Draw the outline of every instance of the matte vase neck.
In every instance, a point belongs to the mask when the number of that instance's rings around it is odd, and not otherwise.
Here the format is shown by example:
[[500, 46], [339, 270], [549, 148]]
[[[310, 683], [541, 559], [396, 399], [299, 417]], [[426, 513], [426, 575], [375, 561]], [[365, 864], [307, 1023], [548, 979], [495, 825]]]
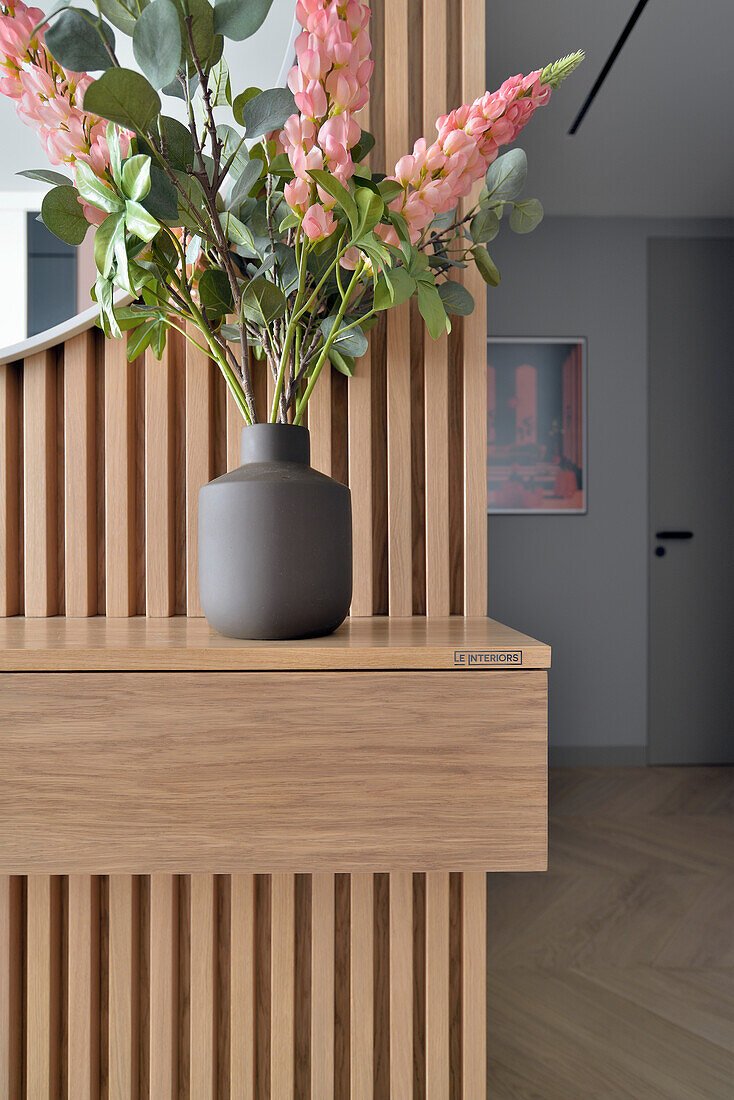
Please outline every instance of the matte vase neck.
[[310, 462], [310, 441], [309, 432], [305, 427], [285, 424], [258, 423], [243, 428], [241, 439], [241, 460], [243, 465], [254, 463], [279, 462], [299, 463], [308, 466]]

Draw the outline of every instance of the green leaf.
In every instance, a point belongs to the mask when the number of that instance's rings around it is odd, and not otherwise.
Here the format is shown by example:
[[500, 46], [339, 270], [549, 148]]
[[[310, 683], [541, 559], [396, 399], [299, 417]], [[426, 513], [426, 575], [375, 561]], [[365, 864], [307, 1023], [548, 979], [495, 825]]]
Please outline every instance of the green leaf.
[[438, 286], [438, 292], [447, 313], [460, 316], [467, 316], [471, 314], [475, 307], [474, 299], [469, 291], [460, 283], [451, 280], [447, 280]]
[[244, 105], [241, 112], [242, 124], [245, 128], [248, 141], [261, 137], [270, 131], [280, 129], [288, 118], [297, 111], [293, 94], [288, 88], [272, 88], [264, 91], [248, 100]]
[[431, 337], [435, 340], [439, 339], [450, 327], [444, 306], [440, 296], [434, 285], [422, 282], [418, 282], [417, 297], [419, 310], [425, 322]]
[[490, 209], [481, 209], [472, 219], [470, 225], [470, 234], [472, 239], [475, 244], [485, 243], [491, 241], [497, 236], [500, 226], [500, 220], [495, 211]]
[[484, 281], [489, 285], [495, 287], [499, 285], [501, 278], [500, 274], [496, 266], [490, 257], [486, 249], [482, 247], [477, 247], [471, 250], [477, 267]]
[[85, 201], [109, 213], [120, 212], [124, 207], [124, 202], [110, 184], [104, 183], [85, 162], [76, 161], [76, 180], [79, 193]]
[[68, 185], [55, 187], [44, 196], [41, 209], [41, 217], [44, 225], [61, 240], [70, 245], [79, 245], [84, 238], [88, 228], [88, 223], [85, 219], [76, 188]]
[[153, 239], [161, 228], [158, 222], [138, 201], [127, 201], [125, 208], [125, 219], [128, 230], [144, 241], [149, 241]]
[[[358, 358], [365, 354], [368, 348], [368, 340], [360, 327], [356, 326], [343, 333], [340, 331], [355, 319], [345, 318], [341, 322], [331, 346], [341, 353]], [[325, 341], [329, 339], [337, 319], [337, 315], [331, 315], [322, 321], [320, 327]]]
[[336, 200], [346, 214], [355, 237], [359, 232], [359, 212], [355, 200], [347, 189], [333, 176], [329, 172], [322, 170], [314, 170], [308, 173], [320, 187]]
[[174, 225], [179, 225], [178, 210], [178, 194], [163, 170], [154, 165], [151, 168], [150, 180], [151, 184], [150, 190], [142, 203], [147, 212], [159, 221]]
[[353, 377], [355, 370], [355, 364], [354, 357], [347, 355], [343, 355], [336, 347], [332, 346], [329, 351], [328, 357], [333, 366], [341, 373], [349, 377]]
[[208, 0], [178, 0], [181, 38], [185, 57], [194, 65], [185, 18], [191, 16], [191, 37], [198, 57], [205, 71], [217, 63], [222, 54], [223, 39], [214, 33], [214, 11]]
[[113, 305], [113, 285], [111, 281], [100, 276], [95, 281], [94, 296], [100, 307], [100, 314], [105, 334], [116, 338], [122, 335], [120, 328], [115, 317]]
[[122, 190], [127, 199], [140, 200], [146, 197], [150, 190], [150, 177], [151, 161], [149, 155], [139, 154], [127, 159], [122, 166], [121, 180]]
[[129, 335], [127, 345], [127, 357], [130, 362], [143, 353], [146, 349], [150, 345], [154, 335], [157, 322], [150, 322], [137, 328]]
[[162, 88], [174, 80], [181, 62], [182, 43], [178, 11], [171, 0], [152, 0], [136, 21], [133, 36], [133, 52], [137, 63], [154, 88]]
[[136, 20], [150, 0], [100, 0], [100, 6], [101, 10], [114, 26], [130, 37], [133, 34]]
[[112, 29], [100, 19], [98, 28], [96, 17], [85, 11], [73, 8], [69, 8], [61, 13], [46, 31], [45, 38], [45, 45], [56, 61], [65, 68], [74, 72], [80, 72], [104, 70], [113, 65], [113, 61], [104, 43], [107, 42], [113, 52], [115, 47], [115, 38]]
[[[183, 123], [172, 117], [160, 115], [157, 124], [157, 135], [158, 143], [165, 151], [165, 158], [172, 169], [184, 172], [193, 166], [195, 157], [193, 138], [190, 131]], [[138, 137], [138, 146], [139, 152], [148, 154], [153, 158], [155, 153], [145, 137]]]
[[386, 179], [380, 182], [378, 186], [384, 202], [388, 205], [402, 193], [403, 188], [396, 180]]
[[228, 172], [235, 178], [252, 162], [243, 135], [239, 134], [233, 127], [224, 124], [217, 126], [217, 135], [222, 143], [223, 158], [226, 163]]
[[527, 158], [525, 153], [522, 149], [516, 148], [497, 158], [488, 168], [485, 179], [489, 199], [493, 202], [505, 202], [515, 199], [520, 193], [525, 183], [527, 172]]
[[263, 25], [274, 0], [215, 0], [214, 19], [214, 25], [216, 32], [234, 41], [242, 41], [253, 35]]
[[357, 187], [355, 194], [355, 198], [360, 218], [358, 230], [358, 236], [371, 232], [381, 219], [384, 213], [385, 207], [382, 198], [367, 188]]
[[110, 214], [95, 233], [94, 242], [94, 256], [97, 269], [105, 279], [109, 278], [112, 268], [115, 253], [115, 249], [118, 239], [124, 238], [124, 218], [119, 214]]
[[367, 156], [375, 146], [375, 138], [369, 131], [363, 130], [359, 140], [352, 150], [352, 157], [355, 164], [357, 164]]
[[109, 69], [88, 88], [84, 97], [83, 109], [89, 112], [144, 134], [162, 107], [159, 97], [144, 76], [132, 70], [114, 67]]
[[233, 310], [233, 299], [228, 277], [222, 269], [209, 268], [202, 275], [198, 284], [201, 304], [216, 315], [225, 315]]
[[529, 233], [539, 225], [543, 218], [544, 212], [541, 202], [536, 199], [528, 199], [515, 204], [509, 220], [510, 228], [515, 232], [519, 234]]
[[384, 275], [391, 286], [393, 291], [392, 305], [396, 306], [408, 301], [415, 292], [417, 285], [416, 281], [407, 271], [403, 266], [384, 270]]
[[227, 212], [219, 217], [228, 241], [237, 246], [246, 250], [250, 256], [255, 257], [260, 255], [255, 241], [250, 229], [229, 212]]
[[24, 170], [15, 174], [31, 179], [37, 180], [57, 186], [73, 186], [72, 181], [67, 177], [60, 173], [44, 169], [37, 170]]
[[214, 107], [231, 105], [231, 87], [229, 69], [226, 61], [223, 56], [209, 73], [208, 86], [210, 92], [212, 105]]
[[262, 90], [258, 87], [252, 86], [247, 89], [235, 97], [232, 106], [233, 114], [237, 122], [243, 126], [243, 111], [246, 104], [252, 99], [261, 94]]
[[299, 224], [300, 218], [294, 211], [290, 211], [283, 219], [280, 223], [279, 228], [279, 233], [284, 233], [291, 228], [295, 227]]
[[242, 310], [248, 319], [259, 325], [267, 324], [280, 317], [285, 313], [286, 305], [286, 300], [282, 290], [274, 283], [262, 277], [249, 281], [242, 298]]
[[227, 203], [228, 207], [233, 208], [245, 200], [259, 178], [263, 166], [261, 161], [258, 158], [247, 160], [230, 191]]

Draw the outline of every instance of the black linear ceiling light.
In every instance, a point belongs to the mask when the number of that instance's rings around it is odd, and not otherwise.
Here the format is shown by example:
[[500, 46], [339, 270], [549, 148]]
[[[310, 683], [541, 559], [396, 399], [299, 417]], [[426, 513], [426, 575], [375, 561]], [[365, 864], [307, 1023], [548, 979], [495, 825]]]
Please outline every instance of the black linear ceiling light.
[[648, 2], [648, 0], [639, 0], [632, 13], [611, 51], [594, 84], [581, 107], [568, 132], [569, 136], [576, 134], [586, 114], [601, 88], [605, 80]]

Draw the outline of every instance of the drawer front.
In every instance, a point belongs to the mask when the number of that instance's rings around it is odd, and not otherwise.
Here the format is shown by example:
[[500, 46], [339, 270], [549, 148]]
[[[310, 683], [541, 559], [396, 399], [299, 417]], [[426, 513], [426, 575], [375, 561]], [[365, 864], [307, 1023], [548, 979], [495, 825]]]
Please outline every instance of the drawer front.
[[0, 872], [93, 873], [448, 870], [540, 870], [546, 866], [547, 796], [547, 679], [545, 671], [453, 672], [357, 673], [10, 673], [0, 676], [0, 727], [3, 731], [0, 794]]

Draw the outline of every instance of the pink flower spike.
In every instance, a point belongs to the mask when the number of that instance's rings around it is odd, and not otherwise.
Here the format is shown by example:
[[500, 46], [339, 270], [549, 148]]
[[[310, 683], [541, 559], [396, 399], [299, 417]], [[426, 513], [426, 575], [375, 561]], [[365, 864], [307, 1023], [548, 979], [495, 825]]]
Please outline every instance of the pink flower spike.
[[327, 211], [319, 204], [313, 204], [307, 210], [303, 220], [302, 227], [305, 234], [311, 241], [319, 241], [331, 235], [336, 227], [336, 221], [332, 213]]

